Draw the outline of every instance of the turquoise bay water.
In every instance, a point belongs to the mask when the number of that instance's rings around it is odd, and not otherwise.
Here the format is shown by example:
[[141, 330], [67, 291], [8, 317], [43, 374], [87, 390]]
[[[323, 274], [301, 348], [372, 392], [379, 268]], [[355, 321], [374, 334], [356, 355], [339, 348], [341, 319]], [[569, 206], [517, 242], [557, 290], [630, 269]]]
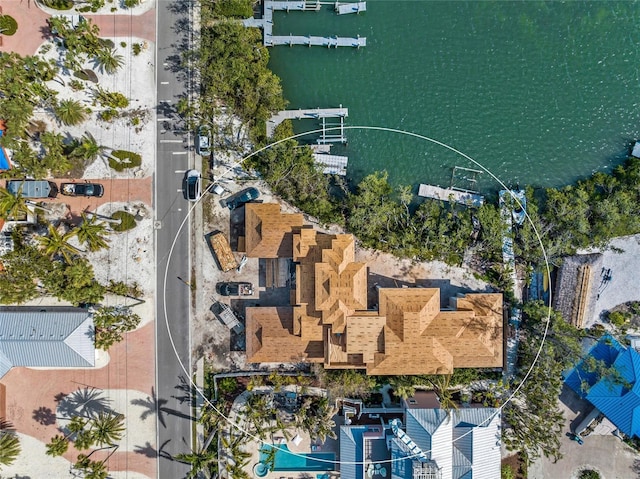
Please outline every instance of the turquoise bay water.
[[[401, 129], [424, 135], [455, 147], [478, 161], [508, 184], [560, 187], [597, 171], [608, 171], [626, 158], [631, 143], [640, 136], [640, 4], [634, 1], [618, 2], [403, 1], [369, 0], [366, 14], [336, 16], [328, 6], [320, 12], [279, 12], [274, 17], [274, 34], [367, 36], [367, 46], [361, 50], [296, 47], [272, 47], [270, 66], [281, 79], [290, 108], [336, 107], [340, 104], [349, 108], [348, 125], [378, 126]], [[334, 148], [333, 153], [349, 155], [349, 179], [356, 181], [376, 170], [388, 170], [392, 183], [416, 185], [421, 182], [448, 185], [453, 165], [471, 167], [475, 165], [441, 147], [414, 138], [376, 131], [350, 130], [346, 148]], [[485, 173], [480, 178], [480, 188], [494, 188], [497, 184]], [[295, 126], [300, 132], [317, 126], [310, 120]]]

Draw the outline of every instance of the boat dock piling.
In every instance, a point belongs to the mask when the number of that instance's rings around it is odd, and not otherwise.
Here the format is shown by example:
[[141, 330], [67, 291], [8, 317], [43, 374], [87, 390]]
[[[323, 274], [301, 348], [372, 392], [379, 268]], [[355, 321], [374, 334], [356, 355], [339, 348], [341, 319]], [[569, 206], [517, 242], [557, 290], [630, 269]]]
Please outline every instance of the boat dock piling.
[[366, 2], [348, 3], [332, 2], [310, 1], [301, 0], [297, 1], [285, 1], [265, 0], [263, 18], [261, 19], [250, 18], [243, 21], [244, 27], [257, 27], [263, 29], [263, 45], [268, 47], [272, 46], [285, 45], [321, 46], [329, 48], [346, 47], [353, 47], [358, 48], [366, 46], [366, 37], [350, 37], [328, 36], [296, 35], [291, 34], [287, 36], [273, 35], [273, 11], [319, 11], [322, 5], [335, 5], [335, 9], [338, 14], [357, 13], [361, 11], [366, 11]]
[[[340, 108], [310, 109], [286, 110], [281, 111], [272, 116], [266, 123], [268, 137], [272, 137], [276, 127], [285, 120], [290, 119], [322, 119], [322, 133], [321, 138], [317, 141], [322, 143], [333, 142], [338, 142], [346, 143], [346, 139], [344, 136], [344, 118], [348, 116], [348, 108], [343, 108], [340, 104]], [[326, 124], [326, 118], [340, 118], [340, 135], [326, 135], [326, 129], [329, 125]]]

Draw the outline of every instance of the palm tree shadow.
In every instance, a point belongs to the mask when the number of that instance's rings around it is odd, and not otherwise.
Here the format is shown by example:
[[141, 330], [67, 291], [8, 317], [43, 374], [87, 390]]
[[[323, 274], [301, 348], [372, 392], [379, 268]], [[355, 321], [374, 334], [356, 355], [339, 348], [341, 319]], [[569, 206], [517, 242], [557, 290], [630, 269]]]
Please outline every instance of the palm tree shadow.
[[176, 389], [185, 393], [185, 394], [177, 396], [171, 396], [173, 397], [182, 403], [189, 402], [189, 404], [192, 400], [193, 391], [191, 383], [183, 376], [179, 376], [180, 384], [176, 385], [175, 388]]
[[149, 443], [151, 442], [146, 442], [144, 446], [135, 446], [134, 452], [138, 454], [141, 454], [145, 456], [150, 458], [154, 458], [158, 457], [159, 454], [157, 450]]
[[145, 399], [132, 399], [131, 404], [143, 407], [147, 409], [140, 415], [140, 419], [144, 420], [152, 414], [157, 414], [159, 422], [166, 428], [166, 425], [163, 413], [164, 413], [166, 408], [162, 407], [169, 401], [165, 399], [158, 399], [155, 392], [155, 388], [152, 386], [151, 392], [151, 396], [149, 396]]
[[60, 398], [60, 395], [56, 396], [58, 403], [58, 412], [65, 417], [77, 416], [90, 417], [94, 417], [102, 412], [114, 412], [109, 406], [109, 399], [103, 396], [103, 391], [95, 388], [87, 387]]
[[51, 409], [47, 407], [42, 406], [33, 411], [32, 418], [37, 422], [42, 425], [50, 425], [55, 424], [56, 420], [56, 415]]

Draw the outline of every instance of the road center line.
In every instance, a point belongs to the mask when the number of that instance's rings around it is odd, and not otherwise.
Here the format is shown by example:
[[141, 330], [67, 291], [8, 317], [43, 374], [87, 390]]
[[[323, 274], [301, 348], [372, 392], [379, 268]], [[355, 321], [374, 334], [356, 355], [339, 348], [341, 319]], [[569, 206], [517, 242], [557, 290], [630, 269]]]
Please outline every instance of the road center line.
[[160, 143], [183, 143], [184, 140], [160, 140]]
[[185, 151], [182, 151], [178, 152], [172, 152], [172, 155], [185, 155], [188, 153]]

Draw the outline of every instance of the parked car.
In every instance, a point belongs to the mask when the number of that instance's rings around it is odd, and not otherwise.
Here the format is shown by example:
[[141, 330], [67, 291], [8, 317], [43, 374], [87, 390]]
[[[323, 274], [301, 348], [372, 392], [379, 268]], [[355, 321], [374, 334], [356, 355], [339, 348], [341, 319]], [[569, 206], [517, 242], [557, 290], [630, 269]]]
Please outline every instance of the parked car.
[[201, 196], [201, 184], [202, 180], [201, 176], [200, 171], [193, 169], [187, 171], [186, 178], [186, 199], [190, 201], [194, 202], [199, 200]]
[[197, 131], [196, 144], [196, 150], [199, 155], [204, 156], [210, 156], [211, 152], [210, 130], [205, 126], [200, 126]]
[[104, 193], [104, 189], [103, 185], [96, 183], [61, 183], [61, 190], [60, 190], [63, 195], [72, 196], [101, 197], [102, 197]]
[[231, 210], [233, 210], [249, 202], [258, 198], [260, 194], [258, 190], [254, 187], [250, 187], [240, 191], [234, 194], [223, 200], [223, 204]]
[[246, 282], [220, 282], [216, 284], [216, 289], [217, 293], [223, 296], [247, 296], [253, 294], [253, 290], [252, 283]]

